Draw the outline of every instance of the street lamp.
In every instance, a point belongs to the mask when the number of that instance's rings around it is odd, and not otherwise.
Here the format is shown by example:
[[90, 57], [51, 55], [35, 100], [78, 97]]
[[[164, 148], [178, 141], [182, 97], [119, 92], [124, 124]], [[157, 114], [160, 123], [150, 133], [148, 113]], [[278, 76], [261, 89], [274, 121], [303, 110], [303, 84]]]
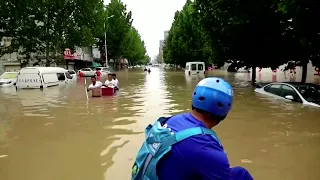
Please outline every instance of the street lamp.
[[[108, 66], [107, 50], [107, 37], [106, 26], [106, 22], [104, 23], [105, 33], [105, 52], [106, 62], [106, 66]], [[112, 16], [107, 17], [107, 19], [114, 17], [114, 15], [110, 15]]]

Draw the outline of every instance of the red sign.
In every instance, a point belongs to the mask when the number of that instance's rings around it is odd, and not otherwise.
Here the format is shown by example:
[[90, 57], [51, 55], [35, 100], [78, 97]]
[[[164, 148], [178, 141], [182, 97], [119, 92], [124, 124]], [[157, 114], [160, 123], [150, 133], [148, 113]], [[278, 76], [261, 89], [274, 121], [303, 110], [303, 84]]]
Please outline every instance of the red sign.
[[64, 59], [68, 59], [73, 60], [75, 59], [74, 55], [72, 54], [70, 49], [68, 48], [66, 48], [64, 52]]

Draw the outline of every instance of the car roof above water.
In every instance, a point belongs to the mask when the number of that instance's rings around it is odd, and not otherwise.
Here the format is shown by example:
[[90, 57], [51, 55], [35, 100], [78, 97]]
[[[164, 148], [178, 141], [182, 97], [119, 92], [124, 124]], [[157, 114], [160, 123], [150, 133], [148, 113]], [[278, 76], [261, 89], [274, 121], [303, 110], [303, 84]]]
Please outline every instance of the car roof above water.
[[286, 84], [290, 85], [294, 87], [304, 87], [313, 86], [320, 87], [319, 85], [311, 83], [294, 82], [272, 82], [270, 83], [256, 83], [261, 87], [262, 87], [266, 86], [270, 84]]
[[63, 73], [67, 71], [66, 69], [59, 67], [25, 67], [20, 70], [20, 74], [27, 74], [40, 73], [38, 72], [43, 73]]

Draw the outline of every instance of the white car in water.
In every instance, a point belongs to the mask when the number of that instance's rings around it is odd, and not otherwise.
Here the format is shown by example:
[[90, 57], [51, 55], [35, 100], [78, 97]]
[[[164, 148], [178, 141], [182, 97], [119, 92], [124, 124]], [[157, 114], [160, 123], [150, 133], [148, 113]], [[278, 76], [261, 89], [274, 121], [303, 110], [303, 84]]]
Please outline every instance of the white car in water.
[[18, 75], [18, 72], [4, 72], [0, 77], [0, 87], [11, 86], [15, 85], [16, 84], [16, 80]]
[[79, 76], [81, 74], [84, 76], [95, 76], [96, 75], [96, 71], [90, 68], [83, 68], [79, 70], [78, 72]]
[[95, 70], [98, 71], [99, 70], [100, 71], [102, 76], [108, 75], [108, 74], [112, 72], [112, 70], [110, 68], [106, 67], [96, 67]]
[[306, 105], [310, 105], [316, 107], [320, 107], [320, 86], [318, 85], [313, 84], [309, 83], [289, 82], [285, 82], [283, 83], [272, 83], [259, 87], [255, 88], [255, 92], [270, 96], [281, 99], [288, 100], [295, 102], [301, 103]]
[[73, 70], [67, 70], [68, 74], [69, 73], [72, 78], [73, 79], [77, 79], [77, 73]]

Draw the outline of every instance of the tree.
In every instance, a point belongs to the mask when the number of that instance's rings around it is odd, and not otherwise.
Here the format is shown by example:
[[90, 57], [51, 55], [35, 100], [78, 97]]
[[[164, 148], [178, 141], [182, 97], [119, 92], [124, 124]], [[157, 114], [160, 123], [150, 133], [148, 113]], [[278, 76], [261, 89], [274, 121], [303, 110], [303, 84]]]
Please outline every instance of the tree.
[[239, 61], [245, 66], [252, 67], [252, 83], [255, 83], [256, 67], [269, 67], [273, 68], [283, 64], [287, 61], [286, 56], [287, 51], [282, 47], [285, 47], [286, 43], [283, 33], [287, 27], [282, 23], [283, 17], [279, 11], [277, 6], [273, 1], [265, 0], [260, 1], [250, 0], [229, 1], [227, 0], [196, 0], [196, 6], [203, 26], [209, 35], [212, 42], [212, 48], [214, 51], [214, 58], [226, 62], [230, 60]]
[[89, 46], [93, 44], [97, 35], [103, 32], [102, 26], [103, 24], [101, 13], [103, 13], [103, 0], [95, 0], [91, 1], [87, 0], [80, 1], [76, 0], [60, 0], [56, 1], [50, 0], [25, 0], [27, 1], [17, 0], [13, 1], [5, 0], [0, 2], [1, 12], [0, 24], [2, 28], [0, 38], [4, 37], [8, 37], [12, 38], [10, 47], [3, 49], [0, 55], [6, 53], [16, 51], [20, 48], [24, 54], [28, 55], [33, 52], [42, 53], [44, 52], [47, 66], [52, 58], [57, 58], [57, 55], [61, 57], [64, 48], [72, 48], [75, 46]]
[[207, 35], [199, 25], [198, 17], [195, 12], [194, 4], [192, 1], [188, 0], [181, 11], [176, 12], [167, 40], [164, 42], [164, 46], [163, 51], [164, 61], [169, 64], [175, 64], [184, 67], [186, 62], [191, 61], [203, 61], [207, 63], [211, 60], [212, 52], [209, 45], [210, 43], [207, 39]]
[[131, 27], [131, 28], [126, 36], [126, 39], [124, 40], [125, 46], [126, 44], [123, 54], [123, 56], [127, 58], [131, 64], [135, 65], [136, 64], [141, 64], [145, 61], [146, 55], [146, 49], [144, 43], [141, 38], [140, 35], [137, 30], [133, 27]]
[[[142, 62], [146, 57], [146, 51], [144, 43], [141, 38], [139, 33], [132, 25], [133, 18], [131, 18], [132, 14], [132, 11], [127, 12], [126, 5], [120, 0], [112, 0], [106, 7], [105, 13], [104, 17], [106, 26], [105, 31], [107, 34], [107, 41], [108, 59], [114, 59], [117, 65], [119, 59], [123, 57], [123, 58], [127, 58], [130, 64], [137, 64]], [[106, 37], [100, 35], [99, 39], [98, 46], [101, 52], [105, 52], [104, 42]], [[105, 57], [105, 54], [102, 55]]]
[[[127, 12], [126, 7], [127, 6], [120, 1], [122, 0], [111, 0], [111, 2], [106, 6], [106, 10], [104, 18], [105, 20], [106, 28], [105, 30], [107, 34], [108, 55], [108, 59], [114, 59], [116, 63], [123, 55], [124, 50], [126, 47], [125, 40], [127, 37], [129, 33], [131, 26], [132, 21], [131, 16], [131, 11]], [[100, 51], [104, 51], [104, 37], [99, 37], [99, 41], [98, 44]]]
[[307, 65], [311, 59], [313, 65], [320, 68], [320, 53], [319, 49], [320, 45], [320, 28], [317, 23], [320, 16], [320, 4], [318, 1], [310, 0], [287, 0], [278, 2], [279, 12], [283, 13], [284, 21], [287, 27], [285, 33], [287, 44], [287, 52], [288, 60], [293, 60], [300, 63], [299, 64], [303, 68], [302, 75], [302, 82], [306, 82], [307, 72]]

